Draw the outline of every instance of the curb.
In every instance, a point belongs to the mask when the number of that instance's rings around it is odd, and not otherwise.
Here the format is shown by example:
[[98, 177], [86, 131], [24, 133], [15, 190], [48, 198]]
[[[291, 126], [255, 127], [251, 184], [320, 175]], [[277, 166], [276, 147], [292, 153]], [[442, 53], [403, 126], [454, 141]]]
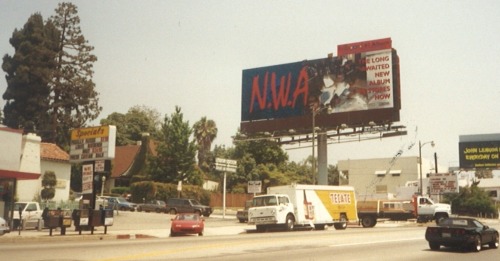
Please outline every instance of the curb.
[[142, 234], [121, 234], [116, 236], [116, 239], [145, 239], [156, 238], [158, 237]]

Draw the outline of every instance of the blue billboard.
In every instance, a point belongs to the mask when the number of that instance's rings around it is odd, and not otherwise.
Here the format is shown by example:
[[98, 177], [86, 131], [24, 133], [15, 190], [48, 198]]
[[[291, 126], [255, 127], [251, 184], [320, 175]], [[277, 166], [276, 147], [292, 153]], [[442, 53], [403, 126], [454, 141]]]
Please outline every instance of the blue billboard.
[[[399, 60], [395, 51], [391, 46], [390, 38], [338, 46], [339, 56], [330, 55], [325, 58], [242, 70], [242, 93], [241, 114], [242, 130], [253, 131], [276, 130], [297, 127], [298, 121], [309, 122], [305, 118], [310, 118], [313, 113], [332, 116], [322, 119], [318, 124], [327, 123], [326, 118], [341, 120], [347, 124], [360, 124], [368, 119], [375, 121], [379, 120], [388, 121], [399, 118], [400, 101], [399, 84]], [[327, 124], [333, 124], [330, 120]], [[263, 121], [268, 122], [263, 125]]]

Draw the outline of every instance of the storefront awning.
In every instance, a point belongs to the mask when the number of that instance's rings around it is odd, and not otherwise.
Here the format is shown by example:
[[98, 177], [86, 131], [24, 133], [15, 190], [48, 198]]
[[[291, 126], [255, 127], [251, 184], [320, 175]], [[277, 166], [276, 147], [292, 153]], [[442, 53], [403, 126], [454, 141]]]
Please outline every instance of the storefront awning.
[[40, 177], [40, 173], [36, 173], [22, 172], [18, 171], [6, 170], [0, 169], [0, 178], [13, 178], [19, 180], [28, 180], [37, 179]]

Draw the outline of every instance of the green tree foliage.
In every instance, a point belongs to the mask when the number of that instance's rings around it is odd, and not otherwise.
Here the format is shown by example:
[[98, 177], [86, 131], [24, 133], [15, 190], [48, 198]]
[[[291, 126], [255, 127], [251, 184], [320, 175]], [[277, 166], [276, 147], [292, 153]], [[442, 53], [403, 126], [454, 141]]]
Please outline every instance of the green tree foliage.
[[235, 147], [235, 151], [233, 156], [238, 159], [243, 157], [244, 154], [250, 154], [255, 160], [257, 165], [260, 164], [273, 164], [278, 166], [284, 163], [288, 160], [288, 155], [283, 151], [278, 143], [273, 140], [264, 139], [258, 140], [237, 142]]
[[492, 200], [486, 192], [478, 187], [479, 182], [475, 182], [469, 187], [459, 187], [459, 193], [448, 194], [444, 196], [446, 201], [451, 202], [452, 208], [453, 213], [457, 214], [468, 215], [476, 216], [480, 214], [496, 215], [497, 211], [494, 204]]
[[131, 193], [133, 202], [143, 202], [155, 199], [167, 201], [170, 198], [175, 198], [179, 196], [186, 198], [198, 199], [202, 204], [209, 205], [210, 203], [210, 192], [203, 190], [200, 186], [194, 185], [183, 185], [181, 192], [177, 191], [177, 184], [168, 184], [156, 182], [148, 181], [143, 182], [137, 182], [132, 184], [130, 188]]
[[79, 128], [84, 126], [87, 121], [91, 121], [97, 118], [102, 109], [98, 104], [98, 93], [95, 89], [95, 85], [92, 80], [93, 74], [93, 63], [97, 61], [97, 57], [91, 53], [95, 47], [90, 45], [83, 35], [80, 28], [80, 19], [78, 15], [77, 7], [71, 3], [60, 3], [55, 10], [56, 14], [50, 18], [54, 25], [59, 30], [58, 51], [56, 59], [57, 64], [53, 79], [51, 86], [51, 95], [52, 99], [50, 112], [52, 116], [51, 122], [52, 138], [59, 146], [66, 148], [69, 143], [69, 130], [73, 128]]
[[210, 168], [210, 163], [206, 160], [210, 158], [209, 155], [211, 148], [212, 142], [216, 139], [218, 130], [214, 121], [209, 119], [208, 121], [206, 117], [202, 117], [200, 120], [193, 125], [194, 135], [198, 148], [198, 164], [199, 168], [205, 172], [208, 172]]
[[57, 41], [59, 37], [59, 33], [51, 21], [44, 23], [41, 15], [38, 13], [32, 15], [21, 30], [15, 29], [10, 40], [10, 44], [15, 48], [15, 54], [12, 56], [6, 54], [3, 58], [2, 68], [6, 73], [7, 88], [2, 98], [7, 101], [4, 108], [4, 116], [3, 123], [12, 128], [20, 128], [30, 132], [38, 131], [42, 138], [46, 137], [44, 130], [48, 130], [49, 116], [48, 112], [50, 104], [50, 87], [49, 85], [53, 78], [54, 71], [57, 65], [55, 60], [58, 48]]
[[160, 113], [153, 109], [143, 106], [138, 106], [138, 105], [129, 109], [127, 113], [125, 114], [115, 112], [109, 115], [106, 119], [101, 119], [100, 124], [103, 125], [113, 125], [117, 126], [116, 145], [119, 146], [136, 144], [136, 142], [142, 140], [142, 133], [148, 133], [154, 137], [158, 137], [160, 122]]
[[71, 169], [71, 180], [70, 185], [71, 183], [71, 190], [79, 192], [83, 191], [82, 190], [82, 164], [78, 163], [74, 164], [72, 164]]
[[193, 184], [202, 185], [202, 179], [200, 174], [195, 167], [195, 162], [196, 146], [194, 141], [190, 140], [192, 130], [188, 122], [183, 122], [183, 115], [180, 108], [176, 107], [175, 111], [170, 117], [166, 116], [161, 128], [161, 134], [157, 150], [157, 156], [151, 156], [149, 159], [149, 173], [154, 181], [172, 183], [176, 183], [182, 181], [188, 184]]
[[348, 177], [340, 173], [337, 165], [329, 165], [328, 168], [328, 185], [344, 185], [348, 184]]
[[42, 199], [47, 201], [52, 199], [55, 195], [55, 187], [57, 183], [57, 179], [55, 173], [52, 171], [46, 171], [43, 176], [42, 179], [42, 185], [43, 189], [41, 191], [41, 197]]
[[70, 3], [60, 3], [53, 16], [44, 24], [41, 14], [34, 14], [28, 20], [23, 29], [15, 30], [10, 41], [15, 50], [14, 56], [5, 55], [3, 61], [2, 68], [7, 74], [6, 78], [8, 86], [2, 98], [7, 101], [4, 110], [4, 124], [13, 128], [22, 128], [28, 131], [33, 131], [42, 137], [43, 141], [54, 142], [63, 148], [67, 149], [69, 145], [69, 129], [82, 127], [89, 121], [96, 119], [102, 109], [98, 104], [98, 94], [95, 90], [95, 85], [92, 81], [93, 71], [93, 63], [98, 59], [90, 53], [94, 48], [88, 44], [81, 32], [79, 24], [80, 20], [77, 14], [77, 7]]

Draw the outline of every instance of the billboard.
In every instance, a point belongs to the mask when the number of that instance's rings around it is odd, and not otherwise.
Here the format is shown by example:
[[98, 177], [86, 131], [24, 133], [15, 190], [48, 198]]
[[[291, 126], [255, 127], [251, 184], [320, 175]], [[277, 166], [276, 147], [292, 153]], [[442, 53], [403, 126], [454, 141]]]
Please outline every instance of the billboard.
[[437, 194], [454, 193], [459, 193], [458, 179], [457, 175], [454, 173], [431, 173], [429, 176], [429, 184], [430, 194], [437, 195]]
[[318, 115], [316, 125], [320, 127], [331, 128], [344, 124], [351, 126], [358, 126], [366, 124], [371, 121], [378, 122], [391, 122], [399, 120], [400, 99], [399, 76], [399, 60], [395, 51], [392, 47], [391, 38], [348, 44], [338, 46], [338, 57], [331, 56], [322, 59], [308, 60], [285, 64], [242, 70], [242, 85], [241, 130], [246, 133], [269, 131], [285, 131], [289, 129], [310, 129], [313, 112]]
[[70, 162], [79, 162], [101, 160], [114, 159], [115, 155], [116, 127], [111, 125], [109, 126], [102, 126], [86, 128], [74, 129], [71, 132], [70, 155]]
[[483, 168], [500, 168], [500, 134], [488, 134], [484, 135], [474, 135], [460, 136], [459, 145], [459, 162], [460, 168], [466, 169]]

